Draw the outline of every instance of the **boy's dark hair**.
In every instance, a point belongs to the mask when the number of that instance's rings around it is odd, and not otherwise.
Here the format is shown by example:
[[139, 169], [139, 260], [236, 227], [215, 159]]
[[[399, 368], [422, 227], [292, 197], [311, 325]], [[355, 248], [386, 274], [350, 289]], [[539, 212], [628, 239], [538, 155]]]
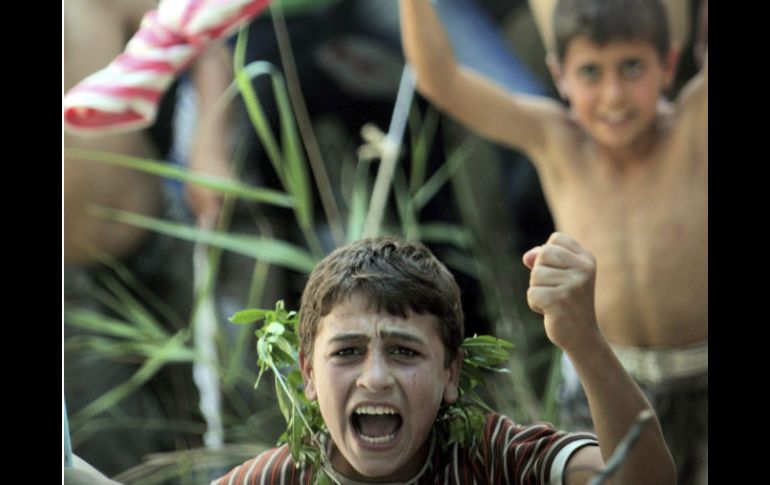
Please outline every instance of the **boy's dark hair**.
[[558, 61], [563, 62], [570, 41], [579, 36], [585, 36], [600, 47], [613, 40], [640, 40], [650, 42], [658, 53], [662, 61], [665, 59], [670, 46], [669, 29], [665, 8], [660, 0], [558, 0], [553, 13], [553, 25]]
[[461, 304], [459, 287], [451, 273], [422, 243], [386, 236], [361, 240], [335, 250], [321, 261], [312, 272], [303, 292], [300, 310], [299, 334], [301, 350], [308, 358], [312, 355], [313, 345], [320, 319], [329, 314], [335, 305], [357, 292], [366, 297], [373, 309], [404, 318], [411, 312], [420, 315], [431, 314], [439, 320], [439, 331], [445, 347], [445, 365], [448, 366], [457, 354], [464, 335], [464, 319]]

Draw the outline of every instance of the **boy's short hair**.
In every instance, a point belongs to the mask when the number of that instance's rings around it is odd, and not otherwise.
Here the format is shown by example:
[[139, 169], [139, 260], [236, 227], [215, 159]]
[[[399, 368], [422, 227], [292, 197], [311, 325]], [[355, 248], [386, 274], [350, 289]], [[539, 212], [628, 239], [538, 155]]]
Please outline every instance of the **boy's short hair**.
[[661, 60], [665, 59], [670, 46], [670, 39], [665, 7], [660, 0], [558, 0], [553, 13], [553, 25], [558, 61], [563, 62], [569, 43], [576, 37], [585, 36], [600, 47], [613, 40], [641, 40], [651, 43], [660, 56]]
[[312, 272], [306, 285], [301, 300], [299, 330], [300, 345], [303, 352], [309, 358], [312, 354], [314, 341], [321, 318], [329, 314], [335, 305], [357, 292], [364, 295], [374, 310], [405, 318], [410, 312], [420, 315], [430, 314], [438, 318], [439, 331], [445, 347], [445, 365], [448, 366], [457, 354], [464, 337], [464, 321], [459, 288], [452, 274], [422, 243], [385, 236], [358, 241], [335, 250], [321, 261]]

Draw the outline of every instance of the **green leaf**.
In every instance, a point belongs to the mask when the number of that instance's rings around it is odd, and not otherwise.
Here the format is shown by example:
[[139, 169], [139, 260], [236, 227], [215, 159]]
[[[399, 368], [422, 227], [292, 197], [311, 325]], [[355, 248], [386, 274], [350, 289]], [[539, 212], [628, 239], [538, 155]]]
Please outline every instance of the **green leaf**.
[[[439, 118], [438, 111], [429, 106], [426, 111], [425, 116], [418, 135], [413, 137], [416, 141], [412, 145], [412, 158], [410, 180], [410, 193], [415, 194], [421, 186], [423, 186], [427, 170], [427, 158], [435, 133], [438, 123]], [[415, 105], [412, 112], [417, 113], [419, 108]]]
[[298, 412], [295, 407], [292, 411], [292, 418], [290, 423], [290, 427], [292, 431], [291, 436], [291, 440], [293, 444], [293, 449], [297, 451], [294, 452], [298, 454], [302, 447], [304, 437], [307, 434], [302, 421], [298, 416]]
[[278, 336], [282, 335], [285, 331], [285, 326], [277, 321], [272, 321], [262, 330], [266, 333], [271, 334]]
[[261, 369], [262, 368], [267, 368], [272, 367], [272, 360], [271, 356], [268, 342], [264, 339], [260, 338], [257, 342], [258, 359], [259, 359]]
[[286, 394], [279, 382], [279, 378], [276, 378], [274, 383], [275, 387], [275, 391], [277, 398], [280, 410], [286, 421], [289, 422], [292, 411], [291, 397], [286, 395]]
[[402, 230], [406, 240], [422, 240], [422, 236], [420, 232], [417, 219], [406, 184], [406, 179], [402, 167], [397, 167], [395, 171], [392, 186], [393, 192], [397, 207]]
[[64, 319], [67, 324], [111, 336], [135, 340], [146, 340], [148, 337], [147, 333], [137, 328], [130, 323], [109, 318], [90, 310], [80, 309], [69, 309], [64, 311]]
[[553, 350], [551, 364], [542, 401], [543, 403], [543, 415], [542, 420], [549, 422], [556, 423], [558, 418], [557, 405], [557, 398], [559, 386], [561, 379], [561, 349], [554, 347]]
[[451, 154], [447, 160], [414, 195], [413, 202], [416, 211], [420, 211], [438, 192], [444, 184], [450, 180], [460, 167], [463, 162], [465, 162], [476, 148], [477, 142], [475, 139], [467, 139], [460, 147]]
[[150, 334], [160, 338], [166, 337], [168, 334], [158, 323], [156, 319], [130, 291], [117, 279], [105, 272], [98, 275], [98, 280], [110, 291], [108, 292], [116, 298], [113, 299], [96, 289], [94, 291], [95, 296], [106, 303], [109, 307], [122, 316], [125, 320], [133, 323], [137, 326], [142, 328]]
[[[301, 227], [312, 227], [313, 223], [312, 196], [306, 162], [299, 138], [283, 76], [273, 68], [261, 72], [272, 76], [272, 83], [280, 120], [282, 140], [285, 149], [286, 175], [286, 187], [289, 193], [296, 197], [298, 203], [295, 208], [299, 223]], [[255, 65], [255, 71], [259, 71], [259, 60]], [[250, 69], [251, 63], [246, 69]]]
[[369, 185], [369, 173], [370, 161], [366, 160], [360, 160], [356, 168], [355, 178], [353, 184], [348, 222], [348, 241], [354, 241], [362, 237], [368, 205], [370, 189]]
[[335, 481], [334, 483], [322, 468], [317, 471], [316, 485], [335, 485]]
[[265, 318], [267, 310], [257, 309], [248, 309], [237, 312], [229, 318], [229, 321], [235, 324], [243, 325], [252, 323], [257, 322]]
[[251, 71], [246, 71], [244, 65], [247, 35], [245, 29], [240, 30], [237, 40], [234, 55], [234, 80], [242, 96], [250, 120], [282, 184], [286, 187], [283, 156], [259, 101], [251, 81], [254, 76], [260, 74], [259, 68], [266, 70], [275, 69], [267, 61], [262, 65], [251, 63]]
[[291, 345], [286, 339], [280, 339], [275, 342], [275, 349], [276, 353], [280, 352], [280, 355], [278, 355], [280, 364], [279, 367], [285, 367], [289, 366], [296, 365], [297, 360], [296, 355], [297, 357], [296, 347]]

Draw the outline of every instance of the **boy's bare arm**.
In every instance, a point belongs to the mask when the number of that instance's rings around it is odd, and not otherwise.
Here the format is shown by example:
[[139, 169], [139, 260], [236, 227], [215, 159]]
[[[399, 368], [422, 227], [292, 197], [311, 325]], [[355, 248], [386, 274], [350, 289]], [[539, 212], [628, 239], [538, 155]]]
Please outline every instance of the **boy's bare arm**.
[[541, 154], [546, 146], [546, 127], [553, 126], [555, 120], [566, 118], [565, 110], [554, 101], [544, 98], [512, 93], [458, 63], [439, 17], [428, 0], [401, 0], [402, 41], [407, 59], [415, 72], [418, 90], [433, 103], [475, 132], [491, 140], [526, 152], [530, 155]]
[[[566, 353], [574, 365], [586, 392], [600, 448], [584, 447], [572, 456], [567, 465], [568, 470], [579, 467], [602, 468], [631, 427], [640, 411], [652, 408], [636, 384], [619, 363], [597, 326], [594, 305], [594, 287], [596, 271], [596, 259], [571, 237], [555, 232], [544, 245], [535, 248], [524, 254], [524, 263], [532, 269], [527, 299], [532, 310], [544, 315], [545, 330], [549, 339]], [[656, 419], [647, 425], [618, 472], [619, 482], [625, 485], [656, 483], [662, 485], [675, 483], [675, 468], [663, 438], [659, 423]], [[566, 474], [565, 484], [584, 484], [590, 479], [590, 474]]]
[[701, 70], [684, 86], [676, 102], [677, 111], [685, 124], [692, 127], [697, 143], [705, 143], [708, 129], [708, 73], [707, 50], [708, 0], [703, 0], [701, 4], [698, 33], [694, 48], [696, 57], [702, 64]]
[[[232, 55], [225, 45], [218, 43], [209, 48], [196, 62], [192, 67], [192, 78], [196, 89], [198, 102], [195, 132], [191, 144], [190, 158], [189, 162], [191, 170], [222, 178], [231, 178], [230, 166], [231, 154], [230, 143], [233, 125], [232, 110], [220, 101], [232, 78]], [[187, 199], [199, 222], [204, 227], [212, 227], [218, 217], [221, 203], [221, 194], [194, 184], [188, 184], [186, 188]]]

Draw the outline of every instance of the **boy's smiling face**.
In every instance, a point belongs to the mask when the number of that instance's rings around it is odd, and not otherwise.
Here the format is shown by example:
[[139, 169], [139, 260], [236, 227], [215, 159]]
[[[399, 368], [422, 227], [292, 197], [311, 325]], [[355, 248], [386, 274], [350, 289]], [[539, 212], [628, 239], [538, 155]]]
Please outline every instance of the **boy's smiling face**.
[[676, 63], [673, 54], [663, 61], [651, 43], [640, 41], [614, 40], [600, 46], [583, 36], [570, 40], [561, 66], [551, 66], [557, 86], [563, 97], [569, 99], [575, 119], [600, 145], [611, 150], [625, 151], [644, 148], [652, 135], [660, 95], [673, 81]]
[[321, 319], [311, 358], [301, 355], [300, 360], [308, 399], [318, 400], [321, 412], [336, 447], [331, 461], [336, 470], [351, 479], [383, 481], [403, 481], [417, 473], [425, 461], [429, 445], [428, 437], [442, 401], [449, 403], [456, 401], [461, 356], [457, 358], [447, 369], [444, 364], [446, 351], [438, 330], [436, 316], [411, 314], [405, 319], [372, 309], [364, 296], [354, 294], [351, 298], [338, 303], [329, 314]]

